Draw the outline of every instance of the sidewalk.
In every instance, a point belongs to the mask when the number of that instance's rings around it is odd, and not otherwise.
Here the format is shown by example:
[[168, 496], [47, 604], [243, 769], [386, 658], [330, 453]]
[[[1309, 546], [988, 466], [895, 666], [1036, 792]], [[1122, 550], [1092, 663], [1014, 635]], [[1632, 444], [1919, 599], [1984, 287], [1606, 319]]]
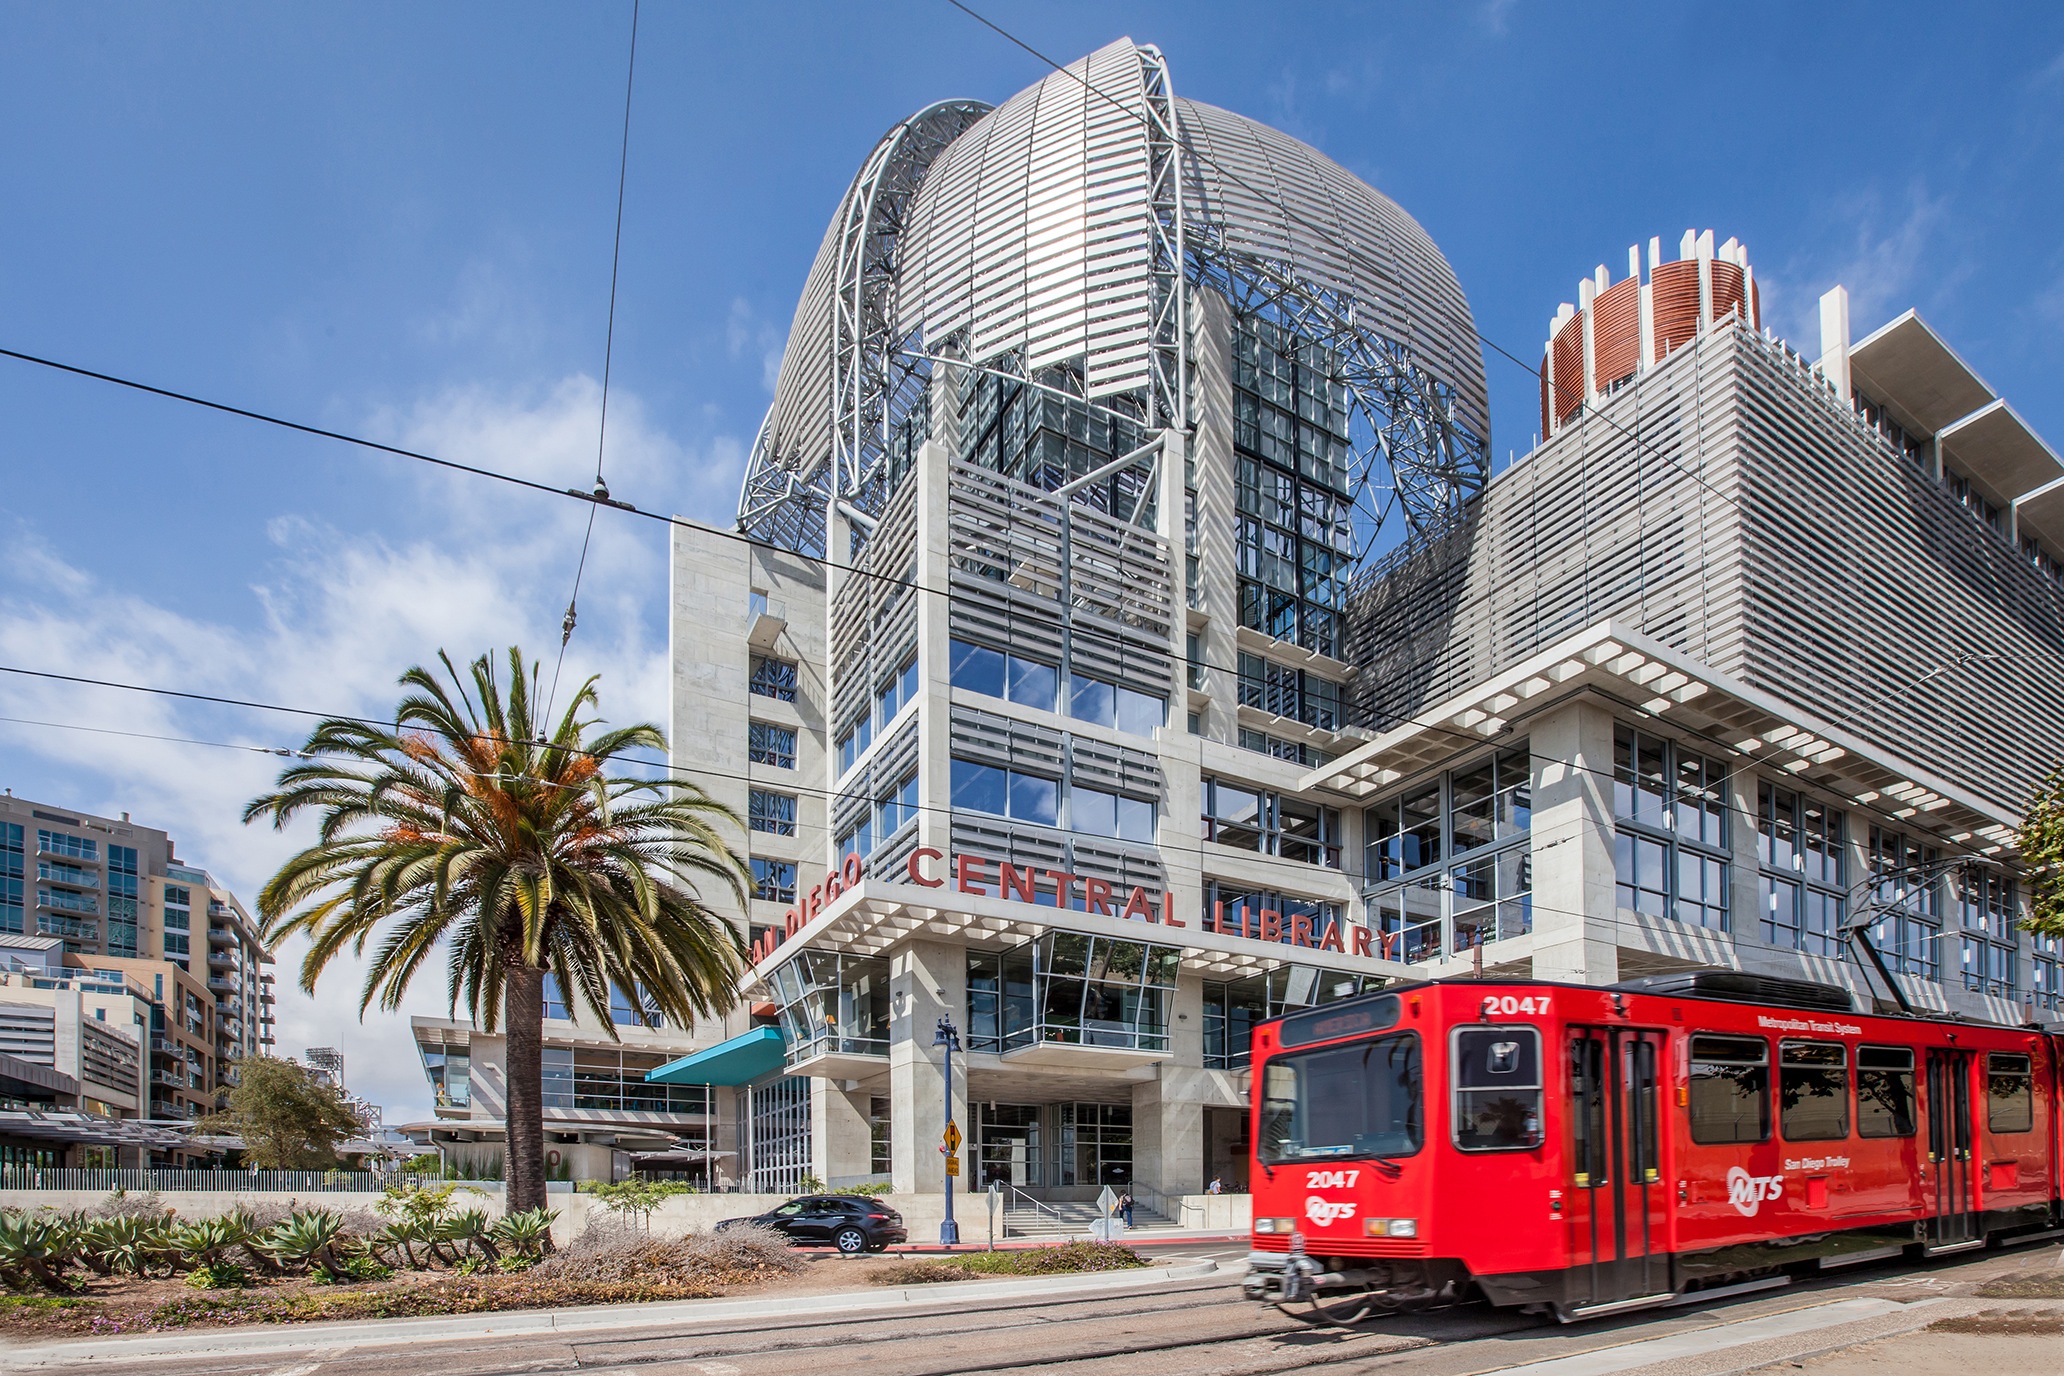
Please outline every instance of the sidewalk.
[[[523, 1334], [688, 1326], [737, 1320], [768, 1321], [771, 1312], [769, 1296], [507, 1311], [438, 1318], [380, 1319], [225, 1328], [183, 1333], [155, 1333], [18, 1346], [0, 1344], [0, 1365], [10, 1372], [56, 1369], [99, 1362], [143, 1360], [160, 1356], [207, 1357], [375, 1347]], [[880, 1288], [799, 1296], [778, 1301], [780, 1316], [850, 1314], [1023, 1298], [1040, 1298], [1159, 1285], [1205, 1277], [1218, 1269], [1215, 1262], [1204, 1260], [1149, 1269], [896, 1288]]]
[[[1139, 1231], [1113, 1240], [1116, 1244], [1137, 1249], [1155, 1248], [1166, 1245], [1185, 1245], [1208, 1243], [1245, 1245], [1249, 1238], [1247, 1231], [1155, 1229], [1151, 1231]], [[969, 1241], [964, 1230], [962, 1242], [949, 1247], [936, 1243], [912, 1242], [885, 1248], [887, 1254], [930, 1256], [958, 1254], [991, 1250], [985, 1238]], [[1029, 1237], [998, 1238], [993, 1247], [998, 1251], [1050, 1247], [1062, 1242], [1091, 1240], [1084, 1234], [1054, 1234]], [[831, 1253], [830, 1248], [810, 1248], [803, 1251]]]

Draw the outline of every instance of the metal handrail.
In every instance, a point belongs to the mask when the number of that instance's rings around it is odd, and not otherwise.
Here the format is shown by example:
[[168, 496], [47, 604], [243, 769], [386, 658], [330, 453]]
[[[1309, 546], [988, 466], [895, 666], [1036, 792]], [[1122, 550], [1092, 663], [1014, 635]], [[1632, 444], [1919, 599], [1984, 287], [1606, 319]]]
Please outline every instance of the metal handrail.
[[1056, 1223], [1066, 1224], [1066, 1220], [1056, 1209], [1030, 1195], [1014, 1183], [1008, 1186], [1009, 1193], [1005, 1211], [1017, 1207], [1020, 1199], [1036, 1211], [1050, 1215]]
[[1180, 1226], [1183, 1214], [1193, 1210], [1201, 1214], [1209, 1214], [1205, 1206], [1178, 1199], [1152, 1186], [1135, 1180], [1123, 1187], [1132, 1193], [1136, 1202], [1145, 1204], [1150, 1208]]

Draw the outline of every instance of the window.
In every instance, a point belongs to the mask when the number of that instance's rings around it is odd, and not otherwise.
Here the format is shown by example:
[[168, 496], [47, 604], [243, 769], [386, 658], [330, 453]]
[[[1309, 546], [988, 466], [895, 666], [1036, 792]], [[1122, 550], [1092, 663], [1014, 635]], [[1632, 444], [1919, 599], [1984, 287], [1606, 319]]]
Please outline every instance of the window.
[[163, 934], [163, 944], [165, 956], [190, 955], [190, 934], [169, 931]]
[[1455, 1145], [1465, 1151], [1523, 1150], [1541, 1145], [1542, 1072], [1539, 1031], [1531, 1027], [1460, 1028], [1454, 1034], [1453, 1060]]
[[955, 639], [951, 643], [951, 686], [1047, 712], [1058, 711], [1058, 670], [1051, 664]]
[[0, 823], [0, 932], [19, 934], [24, 931], [24, 901], [25, 849], [23, 828], [17, 824]]
[[877, 1175], [889, 1175], [892, 1170], [892, 1122], [891, 1101], [884, 1097], [871, 1097], [869, 1102], [870, 1172]]
[[[1316, 767], [1329, 763], [1334, 757], [1331, 753], [1317, 749], [1304, 742], [1276, 737], [1264, 732], [1243, 727], [1238, 730], [1238, 743], [1240, 747], [1309, 767]], [[1193, 726], [1192, 734], [1201, 734]], [[1196, 714], [1191, 714], [1194, 722]]]
[[1939, 949], [1943, 923], [1945, 882], [1938, 876], [1930, 877], [1941, 860], [1941, 851], [1912, 837], [1873, 826], [1869, 842], [1869, 860], [1876, 902], [1887, 910], [1887, 915], [1871, 926], [1872, 941], [1897, 973], [1929, 980], [1939, 979]]
[[749, 724], [749, 762], [787, 769], [795, 769], [797, 734], [794, 729], [762, 722], [754, 721]]
[[839, 763], [838, 771], [841, 775], [848, 771], [859, 757], [866, 752], [872, 741], [873, 733], [873, 720], [871, 715], [863, 715], [838, 738], [837, 745]]
[[914, 655], [903, 664], [878, 688], [876, 708], [879, 726], [886, 728], [905, 704], [916, 698], [919, 679], [916, 659]]
[[1080, 833], [1148, 843], [1154, 841], [1155, 807], [1154, 803], [1073, 785], [1069, 792], [1069, 829]]
[[1264, 1066], [1258, 1148], [1264, 1163], [1406, 1156], [1419, 1151], [1423, 1135], [1423, 1093], [1418, 1035], [1405, 1033], [1311, 1051], [1279, 1055]]
[[1667, 917], [1696, 926], [1725, 930], [1728, 924], [1729, 876], [1725, 767], [1672, 743], [1620, 725], [1615, 731], [1615, 864], [1619, 906], [1652, 917]]
[[2017, 983], [2017, 905], [2013, 881], [1997, 871], [1968, 865], [1959, 875], [1956, 888], [1960, 935], [1960, 959], [1964, 988], [2005, 998], [2013, 996]]
[[1769, 1047], [1762, 1039], [1699, 1035], [1691, 1039], [1690, 1054], [1689, 1112], [1692, 1141], [1702, 1144], [1760, 1142], [1768, 1139], [1770, 1130]]
[[1337, 809], [1310, 803], [1290, 795], [1208, 777], [1204, 778], [1202, 834], [1206, 841], [1338, 870], [1341, 864], [1340, 821]]
[[955, 758], [951, 764], [951, 801], [954, 808], [988, 813], [1047, 826], [1057, 825], [1059, 785], [1056, 781], [1025, 773]]
[[749, 794], [749, 825], [751, 830], [775, 835], [792, 836], [796, 834], [796, 798], [792, 795], [754, 789]]
[[1243, 652], [1238, 655], [1238, 704], [1253, 707], [1266, 713], [1328, 731], [1340, 730], [1344, 722], [1341, 685], [1314, 673], [1281, 665], [1257, 655]]
[[1840, 955], [1847, 886], [1844, 813], [1795, 792], [1764, 782], [1758, 786], [1758, 854], [1761, 867], [1762, 937], [1773, 945], [1824, 956]]
[[2030, 1055], [2015, 1053], [1989, 1053], [1987, 1057], [1987, 1128], [1993, 1133], [2027, 1133], [2034, 1129], [2034, 1111], [2032, 1061]]
[[1787, 1141], [1835, 1140], [1848, 1137], [1848, 1072], [1845, 1049], [1840, 1043], [1799, 1041], [1780, 1042], [1780, 1094], [1782, 1134]]
[[2031, 936], [2030, 989], [2032, 1001], [2040, 1008], [2054, 1012], [2064, 1007], [2064, 936], [2035, 934]]
[[795, 702], [798, 683], [798, 671], [795, 662], [769, 657], [754, 655], [750, 661], [749, 688], [752, 694], [782, 701]]
[[917, 817], [918, 809], [918, 787], [917, 776], [913, 771], [877, 801], [876, 818], [876, 830], [879, 838], [885, 840]]
[[796, 896], [796, 865], [792, 862], [755, 856], [751, 861], [755, 898], [776, 903], [794, 903]]
[[1531, 930], [1531, 757], [1529, 743], [1522, 741], [1364, 810], [1364, 861], [1372, 923], [1381, 935], [1385, 957], [1417, 963], [1462, 953], [1482, 943], [1517, 936]]
[[1872, 1046], [1859, 1046], [1856, 1054], [1858, 1135], [1867, 1138], [1906, 1137], [1915, 1134], [1915, 1058], [1911, 1048]]

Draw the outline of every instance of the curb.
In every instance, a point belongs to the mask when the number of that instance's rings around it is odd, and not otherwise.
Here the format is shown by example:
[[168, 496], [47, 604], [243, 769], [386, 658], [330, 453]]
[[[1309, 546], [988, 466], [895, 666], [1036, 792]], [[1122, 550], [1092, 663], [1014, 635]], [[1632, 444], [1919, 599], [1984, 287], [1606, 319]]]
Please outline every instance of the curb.
[[[166, 1356], [198, 1356], [292, 1352], [312, 1348], [343, 1349], [462, 1339], [699, 1324], [770, 1317], [769, 1299], [721, 1299], [492, 1312], [443, 1318], [360, 1320], [218, 1329], [186, 1334], [99, 1338], [0, 1349], [9, 1370], [47, 1369]], [[994, 1282], [967, 1282], [796, 1297], [778, 1303], [781, 1317], [859, 1313], [910, 1307], [1124, 1289], [1199, 1278], [1217, 1271], [1217, 1263], [1207, 1260], [1182, 1265]]]

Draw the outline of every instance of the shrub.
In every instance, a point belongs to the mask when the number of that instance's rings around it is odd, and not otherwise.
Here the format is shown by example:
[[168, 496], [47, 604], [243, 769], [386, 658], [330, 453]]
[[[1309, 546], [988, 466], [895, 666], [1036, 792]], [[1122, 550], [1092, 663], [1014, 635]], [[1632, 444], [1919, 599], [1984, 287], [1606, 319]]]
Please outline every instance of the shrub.
[[1077, 1241], [1053, 1246], [954, 1255], [950, 1260], [910, 1262], [878, 1268], [868, 1278], [875, 1283], [891, 1285], [919, 1284], [973, 1279], [981, 1275], [1032, 1276], [1127, 1269], [1147, 1265], [1145, 1259], [1128, 1247], [1111, 1243]]
[[186, 1283], [195, 1289], [240, 1289], [249, 1285], [249, 1276], [243, 1267], [231, 1262], [218, 1260], [196, 1266], [189, 1272]]
[[590, 1228], [579, 1240], [538, 1264], [534, 1271], [539, 1279], [581, 1284], [641, 1284], [708, 1294], [710, 1287], [739, 1284], [800, 1270], [808, 1265], [779, 1235], [765, 1229], [731, 1229], [719, 1234], [694, 1234], [665, 1240], [628, 1228]]
[[117, 1187], [100, 1203], [86, 1211], [89, 1218], [110, 1219], [141, 1218], [163, 1222], [171, 1219], [172, 1213], [156, 1193], [148, 1191], [133, 1194]]
[[461, 1276], [469, 1276], [485, 1272], [490, 1264], [485, 1257], [476, 1255], [464, 1258], [455, 1269], [457, 1274]]
[[558, 1216], [557, 1211], [539, 1208], [507, 1215], [497, 1224], [492, 1233], [493, 1239], [517, 1255], [537, 1259], [552, 1249], [550, 1226]]
[[884, 1198], [894, 1193], [893, 1182], [879, 1181], [862, 1184], [843, 1191], [843, 1194], [873, 1198]]

